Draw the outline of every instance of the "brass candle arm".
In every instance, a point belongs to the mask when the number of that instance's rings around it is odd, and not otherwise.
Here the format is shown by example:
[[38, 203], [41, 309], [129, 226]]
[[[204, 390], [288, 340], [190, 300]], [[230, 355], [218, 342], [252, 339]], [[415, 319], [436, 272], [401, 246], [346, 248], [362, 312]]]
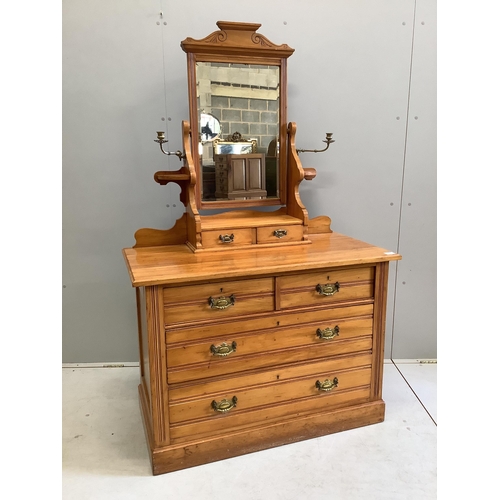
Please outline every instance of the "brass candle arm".
[[186, 158], [185, 154], [178, 150], [174, 152], [166, 151], [164, 151], [163, 146], [163, 144], [168, 142], [169, 141], [165, 139], [165, 133], [161, 131], [157, 131], [157, 137], [158, 138], [153, 141], [159, 143], [160, 147], [162, 153], [166, 155], [176, 155], [179, 159], [181, 161]]
[[331, 143], [335, 142], [332, 138], [333, 133], [326, 133], [326, 140], [322, 141], [327, 144], [325, 148], [320, 150], [318, 150], [296, 149], [297, 153], [306, 152], [310, 152], [317, 153], [326, 151]]

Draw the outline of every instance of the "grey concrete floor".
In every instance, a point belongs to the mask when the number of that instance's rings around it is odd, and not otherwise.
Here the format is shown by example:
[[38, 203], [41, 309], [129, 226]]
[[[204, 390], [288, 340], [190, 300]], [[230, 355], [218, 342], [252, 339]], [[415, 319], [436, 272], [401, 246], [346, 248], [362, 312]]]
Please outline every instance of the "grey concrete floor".
[[437, 365], [402, 361], [393, 363], [388, 361], [384, 365], [383, 397], [386, 403], [386, 418], [383, 423], [356, 429], [158, 476], [152, 476], [139, 409], [137, 388], [140, 370], [136, 367], [111, 368], [63, 367], [63, 455], [62, 488], [64, 500], [160, 499], [197, 500], [224, 498], [242, 500], [306, 499], [311, 500], [335, 499], [344, 500], [418, 500], [435, 499], [437, 495], [437, 388]]

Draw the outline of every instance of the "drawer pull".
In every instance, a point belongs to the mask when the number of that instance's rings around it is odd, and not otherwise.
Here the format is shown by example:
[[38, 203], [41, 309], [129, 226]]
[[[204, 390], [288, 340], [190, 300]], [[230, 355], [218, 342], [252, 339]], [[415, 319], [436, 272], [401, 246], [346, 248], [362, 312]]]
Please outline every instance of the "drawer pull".
[[278, 238], [281, 238], [287, 235], [287, 230], [282, 229], [278, 229], [273, 232], [273, 235]]
[[333, 329], [328, 327], [323, 330], [319, 328], [317, 329], [316, 334], [320, 339], [326, 340], [330, 340], [334, 338], [339, 335], [340, 330], [338, 325], [336, 325]]
[[233, 243], [234, 241], [234, 234], [227, 234], [225, 235], [219, 235], [219, 240], [223, 243]]
[[212, 344], [210, 347], [210, 352], [215, 356], [219, 356], [223, 357], [227, 356], [236, 351], [237, 343], [234, 341], [229, 345], [225, 342], [217, 346], [216, 346]]
[[234, 294], [229, 297], [226, 297], [222, 296], [217, 298], [209, 297], [208, 302], [211, 308], [213, 309], [217, 309], [222, 310], [234, 305], [236, 300]]
[[323, 285], [319, 284], [316, 287], [316, 291], [321, 295], [329, 296], [333, 295], [339, 291], [340, 287], [340, 286], [339, 282], [337, 282], [332, 285], [333, 284], [327, 284]]
[[326, 379], [323, 383], [318, 380], [316, 381], [315, 385], [318, 390], [327, 392], [332, 390], [338, 386], [338, 378], [336, 377], [332, 380]]
[[219, 402], [217, 402], [214, 400], [212, 401], [211, 406], [212, 407], [214, 411], [223, 413], [227, 412], [236, 407], [237, 401], [237, 396], [232, 396], [234, 397], [230, 400], [224, 399]]

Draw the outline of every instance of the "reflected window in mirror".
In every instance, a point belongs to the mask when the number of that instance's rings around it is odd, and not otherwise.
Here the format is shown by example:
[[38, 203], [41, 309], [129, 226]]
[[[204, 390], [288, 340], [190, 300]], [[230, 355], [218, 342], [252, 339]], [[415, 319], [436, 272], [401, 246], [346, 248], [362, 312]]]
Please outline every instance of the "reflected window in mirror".
[[203, 142], [212, 141], [219, 138], [221, 130], [220, 122], [214, 115], [207, 113], [202, 110], [200, 117], [200, 141]]

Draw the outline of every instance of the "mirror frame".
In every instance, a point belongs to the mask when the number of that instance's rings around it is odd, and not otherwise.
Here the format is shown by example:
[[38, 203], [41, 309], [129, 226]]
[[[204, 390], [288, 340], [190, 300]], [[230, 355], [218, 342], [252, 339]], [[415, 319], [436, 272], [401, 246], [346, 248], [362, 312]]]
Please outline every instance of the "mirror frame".
[[[262, 35], [256, 32], [262, 24], [218, 21], [219, 31], [214, 32], [202, 39], [197, 40], [187, 37], [181, 44], [182, 49], [187, 53], [189, 114], [191, 133], [191, 152], [197, 179], [195, 190], [197, 208], [204, 209], [235, 208], [274, 205], [286, 205], [287, 183], [287, 64], [287, 58], [293, 54], [294, 50], [285, 44], [279, 45], [274, 44]], [[279, 163], [279, 183], [280, 197], [262, 200], [233, 200], [203, 201], [201, 190], [202, 183], [198, 145], [199, 131], [197, 101], [196, 76], [196, 62], [209, 62], [272, 65], [279, 67], [280, 94], [279, 115], [279, 142], [280, 146]]]

